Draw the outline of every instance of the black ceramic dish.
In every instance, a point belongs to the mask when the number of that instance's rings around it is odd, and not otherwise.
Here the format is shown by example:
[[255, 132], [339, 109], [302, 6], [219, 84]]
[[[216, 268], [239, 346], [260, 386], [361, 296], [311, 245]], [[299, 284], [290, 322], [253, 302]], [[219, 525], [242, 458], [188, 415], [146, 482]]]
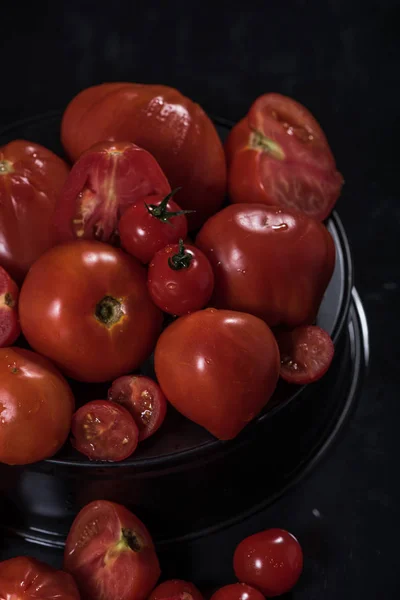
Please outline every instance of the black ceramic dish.
[[[352, 269], [349, 247], [338, 216], [334, 213], [327, 224], [335, 242], [337, 254], [335, 271], [320, 309], [317, 322], [332, 335], [336, 348], [336, 357], [328, 374], [319, 383], [297, 389], [281, 383], [266, 410], [233, 441], [221, 442], [171, 409], [163, 427], [157, 434], [142, 444], [132, 458], [117, 464], [90, 463], [68, 445], [53, 459], [23, 468], [0, 467], [3, 509], [2, 525], [27, 538], [45, 544], [60, 545], [77, 510], [93, 499], [110, 499], [127, 505], [148, 523], [156, 539], [160, 542], [196, 535], [210, 528], [228, 522], [261, 502], [269, 502], [299, 477], [327, 443], [355, 399], [354, 380], [357, 386], [362, 373], [361, 328], [355, 324], [357, 309], [351, 305]], [[13, 138], [21, 138], [40, 143], [62, 155], [59, 139], [60, 113], [51, 113], [13, 125], [0, 134], [0, 146]], [[107, 386], [88, 386], [72, 383], [78, 402], [105, 396]], [[260, 486], [256, 476], [260, 468], [268, 471], [268, 487]], [[222, 138], [230, 128], [223, 120], [214, 119]], [[244, 478], [253, 485], [246, 486], [246, 494], [238, 483]], [[144, 372], [152, 371], [150, 363], [144, 366]]]

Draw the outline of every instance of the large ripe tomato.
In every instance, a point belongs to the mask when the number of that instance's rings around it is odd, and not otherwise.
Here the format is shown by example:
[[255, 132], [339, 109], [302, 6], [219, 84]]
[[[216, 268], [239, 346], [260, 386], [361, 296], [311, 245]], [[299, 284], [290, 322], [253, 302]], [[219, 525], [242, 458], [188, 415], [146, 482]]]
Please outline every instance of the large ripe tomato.
[[218, 308], [227, 308], [251, 313], [265, 320], [269, 327], [283, 325], [291, 328], [304, 324], [311, 324], [316, 317], [323, 295], [332, 275], [335, 262], [335, 247], [331, 235], [323, 224], [299, 212], [258, 204], [238, 204], [229, 206], [210, 219], [203, 227], [197, 236], [196, 243], [209, 259], [213, 267], [215, 278], [214, 292], [211, 303]]
[[0, 265], [0, 347], [9, 346], [13, 344], [20, 334], [20, 328], [18, 314], [18, 305], [19, 289], [15, 283], [4, 269]]
[[48, 565], [30, 557], [21, 556], [0, 562], [0, 600], [80, 600], [80, 595], [77, 587], [72, 577], [67, 573], [54, 569]]
[[21, 140], [16, 140], [0, 148], [0, 263], [17, 282], [21, 282], [32, 263], [49, 248], [54, 244], [54, 234], [52, 221], [55, 204], [61, 189], [69, 173], [69, 169], [65, 162], [52, 152], [37, 144]]
[[118, 221], [128, 208], [137, 201], [159, 193], [164, 196], [170, 192], [169, 183], [157, 162], [150, 153], [129, 142], [114, 143], [110, 142], [101, 142], [88, 149], [75, 163], [60, 194], [56, 207], [54, 219], [58, 241], [63, 242], [75, 239], [94, 239], [105, 242], [118, 243]]
[[188, 216], [190, 229], [199, 227], [208, 217], [216, 212], [222, 204], [226, 189], [226, 167], [223, 147], [213, 124], [201, 107], [175, 89], [166, 86], [128, 83], [108, 83], [84, 89], [68, 105], [62, 120], [62, 142], [70, 157], [75, 160], [94, 143], [105, 140], [120, 141], [130, 140], [153, 154], [166, 174], [172, 187], [182, 187], [175, 198], [183, 209], [195, 209], [195, 213]]
[[68, 437], [74, 405], [74, 399], [68, 384], [52, 364], [45, 358], [30, 351], [15, 347], [0, 349], [0, 462], [14, 465], [32, 463], [53, 456], [62, 446]]
[[233, 203], [262, 203], [297, 209], [320, 220], [324, 219], [328, 216], [340, 194], [344, 179], [336, 169], [335, 162], [324, 133], [318, 123], [308, 110], [293, 99], [277, 94], [262, 95], [253, 103], [247, 116], [232, 129], [225, 146], [228, 163], [228, 174], [229, 196]]
[[146, 272], [136, 259], [113, 247], [96, 241], [75, 241], [55, 247], [42, 256], [32, 267], [21, 289], [19, 306], [22, 331], [33, 348], [52, 359], [68, 375], [78, 380], [92, 382], [108, 381], [135, 370], [151, 353], [162, 325], [162, 312], [151, 302], [146, 285]]
[[204, 600], [203, 596], [201, 593], [193, 583], [182, 580], [175, 579], [173, 580], [168, 580], [163, 582], [156, 587], [150, 595], [148, 600]]
[[253, 419], [267, 403], [276, 387], [279, 373], [279, 352], [274, 336], [266, 324], [252, 315], [227, 310], [205, 309], [180, 318], [165, 329], [158, 341], [155, 352], [155, 369], [159, 383], [168, 400], [185, 416], [204, 427], [219, 439], [230, 439], [235, 437], [247, 423]]
[[81, 592], [82, 600], [145, 600], [156, 584], [160, 574], [159, 564], [151, 537], [144, 524], [134, 515], [123, 506], [107, 501], [95, 501], [83, 508], [74, 521], [66, 541], [64, 560], [64, 568], [73, 575]]

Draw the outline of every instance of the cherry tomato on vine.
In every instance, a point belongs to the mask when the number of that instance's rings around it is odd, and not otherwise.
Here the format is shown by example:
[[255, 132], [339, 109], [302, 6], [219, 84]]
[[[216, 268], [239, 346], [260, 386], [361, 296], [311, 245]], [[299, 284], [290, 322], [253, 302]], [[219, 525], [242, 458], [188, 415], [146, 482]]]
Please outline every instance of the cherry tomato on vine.
[[212, 295], [214, 284], [214, 275], [210, 262], [203, 252], [194, 246], [184, 245], [181, 238], [179, 244], [167, 246], [155, 254], [149, 266], [148, 275], [148, 287], [150, 295], [154, 303], [165, 312], [177, 316], [187, 314], [203, 308], [207, 303]]
[[212, 595], [210, 600], [266, 600], [261, 592], [254, 588], [244, 583], [236, 583], [234, 584], [227, 585], [219, 589]]
[[12, 345], [18, 337], [20, 333], [20, 328], [17, 309], [19, 292], [18, 287], [5, 270], [0, 265], [0, 347], [3, 347]]
[[175, 579], [165, 581], [157, 586], [150, 595], [148, 600], [171, 600], [172, 598], [175, 600], [204, 600], [203, 596], [193, 583]]

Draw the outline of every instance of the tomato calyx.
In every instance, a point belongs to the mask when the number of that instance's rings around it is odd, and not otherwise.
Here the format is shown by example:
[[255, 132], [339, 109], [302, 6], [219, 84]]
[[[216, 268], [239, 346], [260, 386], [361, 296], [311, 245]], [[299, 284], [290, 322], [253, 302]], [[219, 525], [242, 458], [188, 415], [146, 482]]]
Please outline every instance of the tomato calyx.
[[143, 541], [132, 529], [122, 528], [122, 538], [120, 543], [123, 543], [128, 546], [131, 550], [135, 552], [139, 552], [143, 550]]
[[249, 147], [252, 149], [268, 153], [271, 157], [280, 160], [285, 160], [285, 154], [281, 146], [276, 142], [259, 131], [257, 130], [252, 130], [249, 139]]
[[121, 302], [111, 296], [106, 296], [96, 305], [95, 312], [95, 316], [98, 321], [107, 327], [110, 328], [120, 321], [124, 314], [121, 304]]
[[182, 187], [178, 187], [173, 190], [157, 205], [144, 203], [148, 211], [153, 217], [157, 218], [160, 222], [168, 224], [172, 226], [174, 225], [170, 222], [170, 218], [196, 212], [192, 210], [167, 211], [167, 205], [169, 201]]
[[15, 306], [15, 301], [11, 293], [9, 292], [7, 292], [4, 296], [4, 304], [9, 307], [12, 308]]
[[168, 259], [168, 264], [171, 269], [176, 270], [180, 270], [184, 268], [189, 268], [191, 262], [194, 256], [188, 252], [186, 252], [182, 238], [179, 241], [179, 251]]
[[0, 161], [0, 175], [6, 175], [10, 173], [14, 172], [13, 166], [11, 162], [5, 159], [1, 160]]

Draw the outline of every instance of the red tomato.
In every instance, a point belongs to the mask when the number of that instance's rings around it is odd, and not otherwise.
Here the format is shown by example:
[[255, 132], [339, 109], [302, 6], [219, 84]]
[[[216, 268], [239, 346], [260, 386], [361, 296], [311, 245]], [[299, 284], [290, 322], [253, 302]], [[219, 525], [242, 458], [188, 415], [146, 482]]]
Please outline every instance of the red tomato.
[[108, 501], [95, 501], [83, 508], [77, 516], [72, 526], [66, 541], [64, 560], [64, 568], [73, 575], [81, 592], [82, 600], [145, 600], [156, 584], [160, 574], [159, 563], [150, 534], [142, 522], [123, 506]]
[[180, 318], [167, 327], [159, 338], [155, 352], [155, 369], [159, 383], [167, 398], [175, 408], [188, 418], [202, 426], [219, 439], [232, 439], [264, 408], [276, 387], [279, 373], [279, 352], [274, 336], [266, 324], [252, 315], [226, 310], [206, 309]]
[[293, 535], [282, 529], [269, 529], [245, 538], [236, 548], [233, 562], [236, 578], [258, 589], [268, 597], [274, 597], [285, 593], [292, 589], [299, 579], [303, 566], [303, 554], [300, 544]]
[[69, 173], [69, 169], [65, 162], [49, 150], [37, 144], [22, 140], [16, 140], [0, 148], [0, 266], [4, 267], [13, 279], [20, 283], [31, 265], [36, 259], [55, 243], [52, 221], [55, 204], [61, 189]]
[[246, 584], [242, 583], [237, 583], [233, 584], [227, 585], [218, 590], [212, 595], [210, 600], [265, 600], [264, 596], [256, 589]]
[[45, 358], [30, 351], [14, 347], [0, 349], [0, 461], [12, 465], [19, 465], [31, 463], [53, 456], [62, 446], [68, 437], [74, 405], [74, 399], [68, 384], [52, 364]]
[[164, 395], [157, 383], [148, 377], [137, 375], [132, 376], [123, 376], [114, 381], [108, 392], [108, 399], [113, 402], [123, 405], [130, 413], [134, 419], [139, 429], [139, 441], [142, 441], [152, 435], [159, 429], [165, 418], [167, 409], [167, 403]]
[[314, 322], [324, 293], [333, 273], [335, 261], [335, 246], [330, 234], [323, 224], [298, 212], [257, 204], [239, 204], [229, 206], [209, 220], [197, 235], [196, 243], [209, 259], [213, 267], [215, 278], [214, 292], [211, 303], [218, 308], [226, 308], [251, 313], [263, 319], [270, 327], [284, 325], [291, 328]]
[[138, 200], [158, 194], [164, 196], [170, 192], [170, 186], [159, 165], [150, 153], [132, 143], [126, 142], [117, 143], [111, 142], [102, 142], [88, 149], [75, 163], [58, 199], [55, 214], [55, 222], [58, 241], [64, 242], [76, 239], [94, 239], [105, 242], [118, 244], [118, 221], [127, 209]]
[[150, 595], [148, 600], [204, 600], [203, 596], [193, 583], [188, 582], [176, 579], [174, 580], [167, 580], [157, 586]]
[[181, 186], [181, 190], [177, 195], [177, 202], [182, 208], [196, 210], [188, 218], [190, 229], [198, 228], [206, 219], [220, 208], [226, 192], [226, 166], [223, 148], [214, 125], [199, 105], [194, 103], [175, 89], [165, 86], [128, 83], [106, 83], [83, 90], [70, 102], [63, 116], [61, 136], [64, 147], [74, 161], [93, 144], [104, 140], [119, 141], [128, 140], [149, 151], [156, 159], [166, 174], [173, 188]]
[[225, 147], [229, 168], [228, 180], [230, 201], [237, 203], [261, 203], [297, 209], [320, 220], [325, 219], [331, 211], [340, 194], [344, 179], [336, 169], [335, 162], [324, 133], [318, 123], [307, 109], [292, 99], [278, 94], [267, 94], [260, 97], [253, 103], [247, 116], [233, 128], [227, 140]]
[[177, 243], [180, 238], [187, 238], [187, 220], [185, 214], [191, 211], [184, 211], [171, 199], [176, 190], [164, 197], [157, 195], [137, 202], [126, 211], [119, 221], [119, 232], [122, 245], [127, 252], [146, 264], [150, 262], [156, 252], [171, 243]]
[[75, 241], [51, 249], [33, 265], [21, 289], [19, 308], [22, 331], [31, 346], [57, 363], [64, 372], [78, 380], [92, 382], [108, 381], [136, 369], [151, 354], [162, 325], [162, 314], [152, 303], [146, 288], [146, 271], [137, 261], [120, 250], [99, 242], [91, 241]]
[[104, 400], [96, 400], [84, 404], [74, 415], [72, 421], [72, 445], [80, 452], [86, 455], [90, 460], [94, 460], [114, 462], [123, 460], [131, 455], [137, 447], [139, 433], [138, 428], [131, 414], [123, 407]]
[[44, 563], [29, 557], [21, 556], [0, 562], [0, 600], [30, 600], [34, 599], [43, 600], [80, 600], [80, 596], [76, 585], [70, 574], [56, 570]]
[[183, 315], [203, 308], [208, 302], [212, 294], [214, 283], [214, 274], [208, 258], [195, 246], [185, 246], [181, 239], [179, 244], [169, 245], [157, 252], [149, 266], [148, 273], [148, 287], [150, 295], [154, 303], [165, 312], [174, 315]]
[[18, 287], [5, 270], [0, 266], [0, 347], [12, 345], [18, 337], [20, 333], [20, 329], [17, 306], [19, 293]]
[[327, 371], [333, 359], [334, 353], [334, 346], [329, 334], [319, 327], [315, 326], [299, 327], [289, 332], [279, 332], [276, 337], [280, 351], [281, 361], [280, 376], [285, 380], [290, 383], [302, 385], [313, 382], [321, 378]]

